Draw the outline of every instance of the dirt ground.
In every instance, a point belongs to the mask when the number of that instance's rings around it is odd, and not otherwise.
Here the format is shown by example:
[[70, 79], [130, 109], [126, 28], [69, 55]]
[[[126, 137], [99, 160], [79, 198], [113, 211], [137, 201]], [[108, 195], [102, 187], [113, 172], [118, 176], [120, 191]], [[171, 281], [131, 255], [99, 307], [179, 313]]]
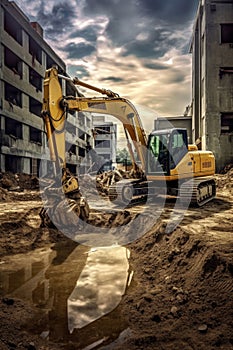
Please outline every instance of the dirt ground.
[[[169, 203], [165, 208], [160, 219], [153, 228], [142, 237], [126, 246], [131, 250], [130, 266], [134, 273], [132, 282], [121, 302], [121, 316], [128, 325], [129, 331], [126, 336], [109, 349], [129, 349], [194, 350], [233, 349], [233, 231], [232, 227], [233, 213], [233, 169], [227, 169], [227, 173], [215, 176], [218, 187], [216, 199], [201, 208], [190, 208], [177, 228], [172, 233], [165, 233], [166, 218], [171, 208]], [[67, 245], [74, 244], [56, 229], [39, 228], [39, 212], [42, 206], [36, 178], [31, 182], [28, 178], [21, 180], [12, 176], [2, 177], [0, 181], [0, 263], [6, 256], [27, 252], [51, 243], [62, 242]], [[0, 299], [0, 350], [15, 349], [30, 350], [65, 349], [70, 350], [81, 349], [72, 343], [56, 343], [38, 336], [35, 330], [43, 321], [39, 310], [19, 299], [13, 298], [9, 295]], [[13, 191], [17, 186], [24, 187], [24, 191]], [[96, 349], [102, 348], [100, 344]]]

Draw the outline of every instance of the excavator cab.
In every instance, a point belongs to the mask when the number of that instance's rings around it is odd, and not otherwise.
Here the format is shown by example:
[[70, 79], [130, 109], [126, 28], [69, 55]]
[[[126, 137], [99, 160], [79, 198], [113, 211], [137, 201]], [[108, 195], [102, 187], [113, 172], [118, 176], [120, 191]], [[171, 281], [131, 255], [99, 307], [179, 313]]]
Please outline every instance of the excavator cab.
[[164, 130], [157, 130], [152, 132], [149, 137], [148, 141], [147, 164], [147, 171], [146, 171], [148, 175], [161, 175], [170, 176], [170, 170], [174, 169], [188, 151], [188, 144], [187, 133], [186, 129], [166, 129]]

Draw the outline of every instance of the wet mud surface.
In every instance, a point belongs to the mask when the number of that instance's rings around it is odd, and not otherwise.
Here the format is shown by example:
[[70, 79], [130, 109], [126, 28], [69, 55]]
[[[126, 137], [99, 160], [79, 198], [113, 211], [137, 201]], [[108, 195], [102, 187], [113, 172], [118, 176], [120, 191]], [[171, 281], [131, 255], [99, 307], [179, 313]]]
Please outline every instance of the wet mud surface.
[[[75, 329], [70, 333], [67, 301], [72, 293], [81, 273], [85, 268], [90, 247], [74, 242], [55, 229], [40, 228], [39, 213], [42, 205], [38, 191], [28, 189], [21, 193], [10, 193], [3, 189], [0, 210], [0, 349], [42, 349], [86, 349], [166, 349], [201, 349], [205, 350], [222, 349], [227, 350], [233, 348], [233, 231], [232, 227], [233, 209], [232, 173], [217, 176], [218, 188], [217, 198], [202, 208], [191, 208], [186, 211], [182, 220], [174, 230], [167, 230], [168, 219], [173, 211], [174, 203], [168, 200], [160, 216], [143, 236], [129, 242], [126, 246], [130, 253], [128, 272], [133, 271], [132, 279], [118, 305], [113, 311], [80, 329]], [[123, 217], [133, 220], [141, 209], [127, 208], [127, 214], [115, 214], [116, 223]], [[142, 226], [147, 221], [143, 216]]]

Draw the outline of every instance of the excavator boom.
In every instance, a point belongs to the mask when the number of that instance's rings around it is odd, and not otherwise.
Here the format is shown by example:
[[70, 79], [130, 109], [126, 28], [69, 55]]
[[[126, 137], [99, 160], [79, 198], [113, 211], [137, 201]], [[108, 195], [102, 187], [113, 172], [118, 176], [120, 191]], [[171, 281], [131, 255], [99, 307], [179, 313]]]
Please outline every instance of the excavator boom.
[[[56, 68], [52, 68], [46, 72], [46, 75], [44, 85], [45, 88], [42, 114], [44, 115], [51, 155], [51, 159], [55, 161], [59, 158], [62, 159], [61, 166], [65, 166], [64, 133], [63, 131], [65, 126], [66, 115], [68, 111], [78, 111], [105, 114], [113, 116], [121, 122], [124, 128], [129, 135], [138, 154], [143, 171], [145, 170], [147, 139], [147, 137], [142, 125], [139, 115], [135, 107], [129, 100], [119, 97], [119, 95], [109, 90], [101, 89], [89, 84], [83, 82], [76, 78], [72, 79], [58, 75]], [[71, 96], [65, 97], [63, 96], [59, 78], [63, 78], [70, 81], [73, 84], [83, 86], [99, 93], [107, 95], [107, 97], [77, 97]], [[55, 140], [51, 139], [53, 133]]]

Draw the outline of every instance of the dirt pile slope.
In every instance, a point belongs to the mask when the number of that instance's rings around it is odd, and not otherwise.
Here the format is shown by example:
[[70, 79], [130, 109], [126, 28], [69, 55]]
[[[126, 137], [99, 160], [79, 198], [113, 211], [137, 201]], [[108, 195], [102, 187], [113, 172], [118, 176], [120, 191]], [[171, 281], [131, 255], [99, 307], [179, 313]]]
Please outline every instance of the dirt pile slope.
[[177, 350], [182, 348], [189, 349], [231, 349], [233, 345], [232, 329], [233, 325], [233, 302], [232, 298], [233, 288], [233, 238], [227, 239], [219, 246], [212, 243], [208, 237], [203, 237], [204, 233], [193, 232], [187, 228], [179, 228], [169, 235], [164, 233], [163, 225], [156, 230], [149, 233], [143, 240], [144, 246], [140, 240], [131, 246], [132, 255], [132, 268], [135, 272], [135, 283], [125, 300], [125, 314], [128, 318], [129, 326], [133, 331], [133, 335], [125, 344], [125, 349], [166, 349]]

